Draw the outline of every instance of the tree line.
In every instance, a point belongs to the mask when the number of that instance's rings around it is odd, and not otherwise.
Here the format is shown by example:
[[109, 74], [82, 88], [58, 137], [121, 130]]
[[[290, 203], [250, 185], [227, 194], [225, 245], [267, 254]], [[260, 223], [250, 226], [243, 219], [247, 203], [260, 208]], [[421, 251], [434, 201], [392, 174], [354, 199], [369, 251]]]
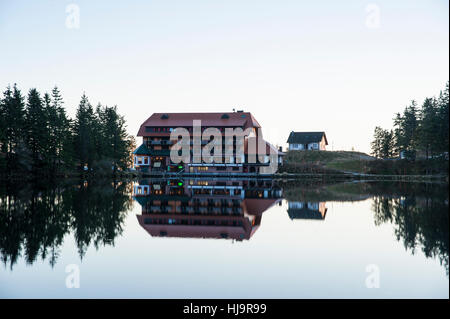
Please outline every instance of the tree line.
[[31, 88], [25, 98], [15, 83], [13, 87], [8, 86], [0, 99], [0, 173], [4, 175], [19, 173], [31, 173], [41, 175], [52, 175], [79, 170], [99, 171], [106, 169], [113, 171], [123, 170], [131, 165], [131, 153], [135, 145], [133, 137], [127, 134], [125, 121], [124, 117], [118, 114], [116, 106], [110, 107], [99, 104], [94, 108], [84, 93], [82, 97], [74, 119], [69, 118], [66, 112], [60, 90], [56, 87], [49, 93], [40, 94], [36, 88]]
[[434, 97], [426, 98], [420, 108], [414, 100], [404, 109], [403, 113], [397, 113], [394, 118], [393, 129], [384, 129], [377, 126], [374, 131], [374, 138], [371, 144], [372, 155], [378, 158], [386, 158], [399, 157], [414, 160], [419, 156], [426, 159], [443, 155], [449, 151], [449, 83], [447, 82], [445, 90], [441, 91], [438, 98]]

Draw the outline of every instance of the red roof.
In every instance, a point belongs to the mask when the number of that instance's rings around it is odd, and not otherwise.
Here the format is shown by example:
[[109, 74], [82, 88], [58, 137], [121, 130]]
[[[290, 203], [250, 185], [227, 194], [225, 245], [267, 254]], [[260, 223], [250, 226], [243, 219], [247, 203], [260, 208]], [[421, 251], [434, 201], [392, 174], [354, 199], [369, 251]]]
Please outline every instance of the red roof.
[[243, 129], [251, 127], [261, 128], [259, 124], [250, 112], [224, 112], [220, 113], [154, 113], [141, 125], [137, 135], [140, 136], [145, 136], [152, 135], [145, 131], [145, 127], [193, 127], [193, 120], [201, 120], [201, 125], [209, 127], [243, 127]]
[[274, 205], [280, 201], [282, 199], [267, 199], [251, 198], [247, 198], [242, 202], [244, 202], [246, 209], [247, 213], [256, 215], [260, 215], [261, 214]]

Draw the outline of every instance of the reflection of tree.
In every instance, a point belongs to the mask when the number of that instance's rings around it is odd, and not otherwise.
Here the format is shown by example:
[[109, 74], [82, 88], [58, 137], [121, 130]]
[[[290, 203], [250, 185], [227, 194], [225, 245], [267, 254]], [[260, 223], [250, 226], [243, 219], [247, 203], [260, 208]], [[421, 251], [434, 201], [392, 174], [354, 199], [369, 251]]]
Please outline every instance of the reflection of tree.
[[125, 215], [130, 206], [128, 185], [124, 183], [115, 184], [109, 183], [97, 183], [72, 186], [38, 187], [34, 185], [16, 185], [10, 189], [0, 189], [0, 253], [2, 260], [5, 265], [9, 263], [11, 268], [22, 254], [30, 265], [40, 256], [44, 260], [48, 258], [50, 264], [54, 266], [59, 254], [59, 248], [63, 242], [64, 236], [72, 231], [75, 236], [81, 258], [85, 253], [91, 241], [97, 249], [100, 244], [114, 244], [114, 239], [122, 233], [122, 226]]
[[409, 195], [397, 197], [382, 195], [374, 197], [373, 205], [373, 209], [375, 213], [375, 221], [376, 225], [388, 222], [396, 225], [395, 234], [398, 241], [402, 240], [406, 249], [409, 249], [414, 254], [416, 247], [420, 246], [422, 250], [427, 257], [438, 258], [440, 262], [445, 268], [448, 276], [449, 270], [449, 225], [448, 202], [448, 195], [443, 194], [439, 197], [436, 193], [431, 196], [425, 192], [419, 195], [413, 192]]
[[438, 258], [449, 274], [449, 236], [448, 183], [382, 182], [366, 182], [326, 183], [314, 181], [308, 182], [297, 180], [282, 183], [284, 195], [290, 201], [351, 201], [373, 197], [373, 210], [375, 214], [375, 224], [380, 225], [387, 222], [392, 223], [395, 227], [395, 235], [399, 241], [403, 241], [405, 248], [414, 254], [419, 246], [428, 258]]
[[83, 187], [77, 192], [73, 193], [73, 203], [71, 212], [73, 217], [71, 225], [74, 230], [75, 237], [79, 250], [80, 256], [83, 257], [89, 245], [92, 241], [94, 245], [98, 250], [99, 245], [114, 245], [114, 239], [123, 232], [122, 226], [125, 215], [124, 212], [130, 208], [129, 195], [125, 192], [126, 188], [126, 184], [122, 183], [98, 187]]

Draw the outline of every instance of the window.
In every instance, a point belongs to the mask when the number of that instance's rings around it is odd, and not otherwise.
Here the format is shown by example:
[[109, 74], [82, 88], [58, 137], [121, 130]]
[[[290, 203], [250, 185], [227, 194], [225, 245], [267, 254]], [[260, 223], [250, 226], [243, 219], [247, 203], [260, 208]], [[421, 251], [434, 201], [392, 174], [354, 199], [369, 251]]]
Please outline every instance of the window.
[[136, 185], [134, 191], [136, 195], [147, 195], [149, 192], [149, 185], [138, 185], [137, 187]]
[[135, 166], [136, 165], [149, 165], [149, 157], [147, 156], [136, 156], [134, 159]]

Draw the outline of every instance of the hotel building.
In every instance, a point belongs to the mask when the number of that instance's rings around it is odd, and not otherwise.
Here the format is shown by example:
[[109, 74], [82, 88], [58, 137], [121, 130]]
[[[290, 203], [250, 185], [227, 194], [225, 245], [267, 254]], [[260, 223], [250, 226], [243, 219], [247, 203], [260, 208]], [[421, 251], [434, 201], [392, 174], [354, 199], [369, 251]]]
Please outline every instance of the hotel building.
[[[236, 111], [238, 112], [212, 113], [153, 113], [140, 127], [137, 136], [142, 137], [142, 143], [134, 152], [134, 168], [144, 173], [159, 173], [224, 174], [230, 175], [248, 173], [260, 174], [264, 173], [264, 167], [269, 166], [270, 154], [275, 154], [275, 160], [279, 166], [282, 162], [282, 152], [269, 143], [262, 139], [261, 126], [250, 112]], [[195, 148], [191, 137], [189, 148], [189, 162], [174, 163], [170, 158], [171, 149], [178, 141], [178, 137], [171, 139], [171, 133], [178, 128], [184, 128], [192, 138], [195, 132], [194, 121], [200, 121], [202, 137], [205, 130], [209, 128], [215, 128], [222, 134], [222, 155], [208, 163], [199, 160], [193, 161]], [[241, 129], [249, 134], [241, 139], [235, 137], [230, 140], [226, 139], [227, 129]], [[201, 148], [211, 142], [210, 136], [207, 141], [200, 139]], [[262, 161], [252, 159], [258, 158], [257, 154], [261, 154]], [[231, 152], [232, 156], [225, 156]], [[263, 142], [258, 144], [258, 139]]]

